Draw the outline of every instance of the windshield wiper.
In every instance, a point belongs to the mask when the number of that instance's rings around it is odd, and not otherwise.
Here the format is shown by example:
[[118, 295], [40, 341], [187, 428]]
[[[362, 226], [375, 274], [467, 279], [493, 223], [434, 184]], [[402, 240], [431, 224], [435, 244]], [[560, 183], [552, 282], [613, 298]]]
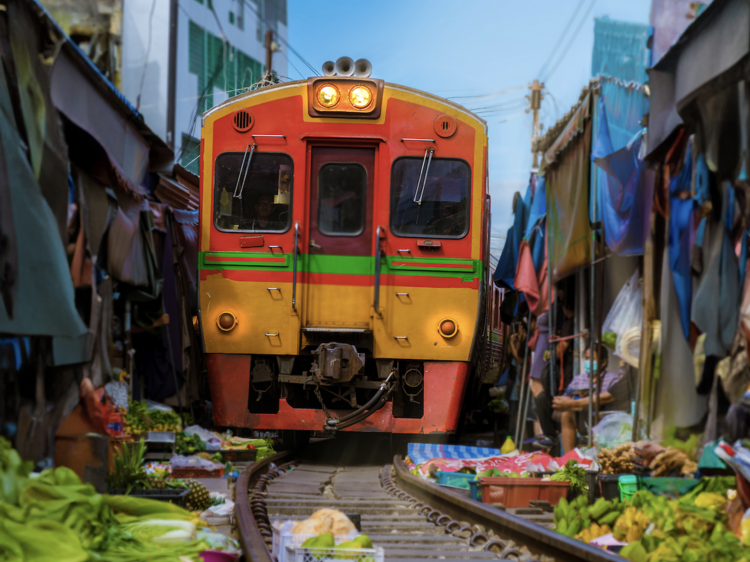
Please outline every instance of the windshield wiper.
[[[251, 160], [255, 149], [257, 145], [256, 144], [250, 145], [248, 144], [245, 151], [239, 172], [238, 177], [237, 184], [234, 191], [233, 196], [234, 198], [242, 199], [242, 193], [244, 189], [247, 174], [250, 168]], [[244, 178], [242, 172], [244, 167], [245, 168]], [[242, 183], [240, 186], [240, 177], [242, 177]], [[246, 169], [245, 166], [246, 158], [247, 160], [247, 164]], [[248, 158], [248, 150], [250, 151]]]
[[[422, 198], [423, 198], [429, 171], [432, 156], [434, 152], [433, 148], [426, 149], [419, 178], [416, 187], [413, 199], [414, 202], [421, 206]], [[420, 189], [420, 183], [421, 187], [421, 192]]]

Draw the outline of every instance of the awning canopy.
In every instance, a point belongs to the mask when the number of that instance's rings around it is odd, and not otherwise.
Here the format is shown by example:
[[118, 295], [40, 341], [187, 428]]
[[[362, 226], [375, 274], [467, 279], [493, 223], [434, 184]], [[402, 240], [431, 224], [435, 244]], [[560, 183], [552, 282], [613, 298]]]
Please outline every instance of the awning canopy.
[[696, 106], [711, 98], [745, 76], [747, 57], [750, 52], [750, 4], [745, 0], [714, 0], [686, 30], [672, 47], [649, 72], [652, 96], [651, 100], [648, 133], [648, 150], [651, 155], [661, 146], [684, 121], [697, 124], [701, 120], [706, 121], [706, 115], [700, 118], [701, 109]]

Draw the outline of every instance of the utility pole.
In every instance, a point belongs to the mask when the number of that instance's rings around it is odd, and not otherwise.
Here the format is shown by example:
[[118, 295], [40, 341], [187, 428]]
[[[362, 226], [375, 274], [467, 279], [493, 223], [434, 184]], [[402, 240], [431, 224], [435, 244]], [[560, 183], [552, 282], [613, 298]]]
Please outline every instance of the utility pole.
[[537, 144], [540, 134], [539, 112], [541, 105], [541, 100], [543, 99], [542, 90], [544, 88], [544, 84], [535, 79], [529, 87], [531, 91], [531, 95], [526, 97], [530, 102], [530, 108], [526, 112], [531, 111], [533, 119], [532, 124], [531, 146], [532, 146], [533, 161], [532, 166], [535, 170], [539, 167]]
[[265, 65], [266, 68], [265, 73], [269, 76], [269, 80], [272, 80], [272, 58], [273, 54], [277, 49], [276, 43], [273, 40], [273, 30], [267, 29], [265, 36], [265, 46], [266, 50]]

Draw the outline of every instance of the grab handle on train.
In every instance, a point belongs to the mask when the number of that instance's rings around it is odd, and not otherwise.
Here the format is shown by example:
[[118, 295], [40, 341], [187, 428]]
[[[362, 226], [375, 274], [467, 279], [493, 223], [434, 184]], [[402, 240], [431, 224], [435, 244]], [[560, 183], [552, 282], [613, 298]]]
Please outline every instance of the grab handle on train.
[[374, 291], [374, 309], [376, 314], [380, 313], [379, 309], [380, 291], [380, 280], [381, 258], [380, 240], [381, 236], [381, 227], [379, 224], [376, 230], [376, 249], [375, 268]]
[[296, 313], [296, 295], [297, 273], [298, 246], [299, 228], [299, 223], [295, 223], [294, 247], [293, 260], [293, 277], [292, 300], [292, 308]]

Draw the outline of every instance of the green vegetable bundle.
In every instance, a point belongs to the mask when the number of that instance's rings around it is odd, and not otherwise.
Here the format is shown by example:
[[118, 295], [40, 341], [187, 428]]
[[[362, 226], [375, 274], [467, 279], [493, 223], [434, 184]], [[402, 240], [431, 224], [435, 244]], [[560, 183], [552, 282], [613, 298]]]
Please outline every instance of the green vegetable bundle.
[[586, 470], [577, 466], [576, 460], [569, 460], [566, 465], [554, 473], [550, 479], [553, 481], [569, 481], [571, 491], [582, 493], [588, 491], [588, 487], [586, 483]]
[[203, 540], [196, 540], [196, 518], [189, 512], [172, 504], [127, 496], [111, 496], [98, 494], [91, 485], [82, 483], [76, 474], [64, 467], [45, 471], [36, 479], [29, 478], [29, 467], [20, 461], [8, 443], [0, 437], [0, 481], [4, 484], [0, 494], [0, 560], [16, 562], [87, 562], [91, 561], [132, 562], [147, 560], [154, 562], [179, 562], [183, 560], [198, 561], [200, 552], [210, 548]]
[[181, 455], [191, 455], [200, 452], [204, 452], [206, 448], [205, 444], [198, 434], [190, 435], [184, 432], [180, 432], [176, 434], [176, 445], [177, 453]]
[[179, 431], [181, 427], [181, 422], [180, 417], [175, 411], [164, 411], [153, 409], [149, 409], [146, 401], [130, 401], [127, 413], [124, 418], [124, 428], [126, 432], [135, 435], [140, 435], [152, 431]]

